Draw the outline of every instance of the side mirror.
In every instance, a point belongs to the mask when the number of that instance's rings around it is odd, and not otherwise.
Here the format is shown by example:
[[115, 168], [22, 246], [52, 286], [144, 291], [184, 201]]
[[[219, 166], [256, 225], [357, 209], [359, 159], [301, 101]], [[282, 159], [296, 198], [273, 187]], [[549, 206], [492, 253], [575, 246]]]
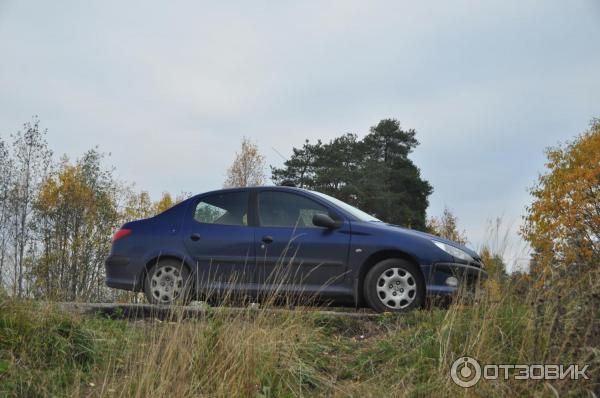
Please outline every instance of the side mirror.
[[339, 224], [328, 215], [322, 213], [318, 213], [313, 216], [312, 222], [314, 226], [323, 227], [329, 229], [334, 229], [339, 227]]

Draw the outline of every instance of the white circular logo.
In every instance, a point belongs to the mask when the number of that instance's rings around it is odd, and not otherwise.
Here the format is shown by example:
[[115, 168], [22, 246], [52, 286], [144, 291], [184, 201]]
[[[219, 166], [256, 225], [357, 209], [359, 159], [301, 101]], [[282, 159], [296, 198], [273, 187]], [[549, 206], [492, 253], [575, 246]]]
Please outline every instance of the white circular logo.
[[481, 367], [476, 359], [469, 357], [462, 357], [455, 360], [451, 368], [451, 377], [454, 383], [462, 387], [467, 388], [474, 386], [481, 379]]

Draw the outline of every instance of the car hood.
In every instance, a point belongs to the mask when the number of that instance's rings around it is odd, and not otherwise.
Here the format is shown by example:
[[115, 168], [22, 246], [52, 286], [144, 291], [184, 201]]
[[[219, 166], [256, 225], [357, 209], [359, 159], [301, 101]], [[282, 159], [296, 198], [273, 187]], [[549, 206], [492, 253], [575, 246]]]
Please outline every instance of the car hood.
[[372, 223], [380, 228], [382, 228], [403, 234], [406, 234], [419, 237], [430, 240], [434, 240], [440, 242], [450, 245], [464, 251], [470, 255], [475, 259], [480, 259], [479, 254], [473, 250], [463, 245], [451, 240], [447, 239], [431, 234], [403, 227], [397, 225], [389, 224], [381, 222]]

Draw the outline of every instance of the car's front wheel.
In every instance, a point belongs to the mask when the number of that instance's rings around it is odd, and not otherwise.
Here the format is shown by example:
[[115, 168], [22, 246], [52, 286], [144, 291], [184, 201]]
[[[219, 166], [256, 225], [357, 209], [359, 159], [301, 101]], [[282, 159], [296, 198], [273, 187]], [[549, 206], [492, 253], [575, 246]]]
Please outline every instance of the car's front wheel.
[[144, 288], [144, 292], [147, 299], [150, 303], [166, 305], [178, 303], [186, 304], [189, 300], [191, 290], [189, 272], [186, 266], [176, 260], [168, 259], [162, 260], [148, 271], [145, 279]]
[[425, 295], [425, 284], [420, 270], [412, 263], [403, 259], [387, 259], [378, 263], [370, 269], [365, 278], [364, 283], [364, 295], [369, 306], [377, 312], [391, 311], [392, 312], [406, 312], [423, 306]]

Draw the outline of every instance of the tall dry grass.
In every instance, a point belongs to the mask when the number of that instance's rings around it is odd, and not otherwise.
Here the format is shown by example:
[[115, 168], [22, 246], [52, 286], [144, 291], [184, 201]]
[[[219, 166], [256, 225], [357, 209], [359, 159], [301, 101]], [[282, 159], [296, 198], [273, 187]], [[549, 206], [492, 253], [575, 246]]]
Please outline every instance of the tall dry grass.
[[[481, 294], [474, 299], [462, 295], [447, 309], [433, 308], [405, 314], [383, 314], [370, 318], [336, 316], [304, 307], [296, 301], [294, 310], [274, 312], [273, 307], [280, 301], [273, 293], [260, 306], [234, 312], [223, 306], [208, 308], [199, 319], [185, 318], [182, 309], [174, 307], [170, 318], [163, 320], [117, 320], [103, 316], [87, 317], [62, 312], [52, 304], [18, 301], [6, 297], [0, 298], [0, 396], [191, 397], [361, 396], [366, 397], [397, 396], [599, 396], [600, 342], [600, 270], [596, 267], [578, 275], [566, 275], [553, 285], [537, 288], [531, 276], [518, 274], [494, 279], [500, 290], [500, 295]], [[483, 380], [466, 390], [454, 384], [449, 375], [453, 360], [466, 355], [473, 357], [483, 364], [588, 364], [589, 380]], [[241, 302], [233, 294], [218, 297], [231, 304]], [[497, 252], [504, 246], [496, 242], [493, 250]]]

